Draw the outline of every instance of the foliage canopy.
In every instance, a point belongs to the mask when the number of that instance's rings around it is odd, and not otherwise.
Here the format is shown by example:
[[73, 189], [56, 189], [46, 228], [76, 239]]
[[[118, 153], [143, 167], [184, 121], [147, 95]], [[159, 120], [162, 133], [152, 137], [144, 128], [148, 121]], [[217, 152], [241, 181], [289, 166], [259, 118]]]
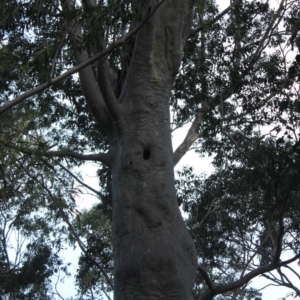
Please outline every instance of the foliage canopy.
[[[82, 251], [76, 277], [78, 293], [75, 299], [99, 299], [110, 296], [113, 286], [112, 215], [111, 171], [105, 164], [110, 146], [109, 125], [96, 121], [94, 109], [88, 103], [83, 80], [75, 73], [60, 77], [62, 73], [109, 49], [105, 54], [106, 62], [99, 56], [91, 65], [91, 71], [95, 78], [100, 77], [102, 69], [109, 68], [111, 87], [117, 98], [121, 95], [129, 69], [137, 34], [142, 26], [151, 26], [147, 22], [160, 9], [159, 5], [171, 5], [174, 0], [156, 1], [137, 0], [77, 1], [40, 0], [33, 1], [19, 0], [9, 1], [3, 0], [0, 4], [0, 200], [0, 299], [53, 299], [60, 296], [55, 284], [62, 272], [68, 274], [68, 266], [60, 257], [60, 251], [71, 245], [79, 247]], [[195, 175], [192, 167], [185, 167], [177, 172], [175, 184], [179, 206], [184, 214], [187, 227], [195, 243], [199, 266], [192, 299], [261, 299], [261, 293], [246, 285], [254, 276], [263, 275], [275, 284], [290, 288], [295, 296], [300, 296], [300, 290], [283, 272], [287, 268], [299, 277], [299, 271], [286, 263], [300, 260], [300, 203], [299, 199], [300, 167], [300, 104], [299, 91], [300, 69], [300, 9], [298, 1], [283, 0], [275, 8], [267, 1], [231, 1], [229, 8], [221, 13], [216, 1], [197, 0], [194, 6], [193, 25], [184, 49], [182, 61], [170, 96], [171, 128], [173, 132], [186, 125], [190, 126], [185, 139], [174, 152], [175, 166], [191, 147], [201, 157], [210, 156], [215, 170], [212, 174]], [[97, 161], [100, 187], [96, 190], [84, 183], [78, 168], [86, 161]], [[76, 202], [87, 193], [92, 193], [98, 197], [98, 203], [89, 210], [79, 211]], [[78, 53], [85, 53], [86, 57], [78, 58]], [[277, 276], [269, 272], [277, 268]]]

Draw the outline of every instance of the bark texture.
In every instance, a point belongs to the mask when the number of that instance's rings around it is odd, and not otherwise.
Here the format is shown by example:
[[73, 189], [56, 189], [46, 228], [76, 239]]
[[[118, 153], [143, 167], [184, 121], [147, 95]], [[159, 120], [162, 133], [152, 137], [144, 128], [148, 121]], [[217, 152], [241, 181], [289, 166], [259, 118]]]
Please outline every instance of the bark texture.
[[[181, 62], [183, 47], [191, 26], [193, 0], [170, 0], [165, 2], [148, 22], [137, 34], [132, 58], [119, 101], [121, 117], [116, 124], [112, 142], [112, 148], [114, 159], [112, 167], [113, 181], [113, 220], [115, 284], [114, 300], [143, 299], [147, 300], [170, 299], [191, 299], [191, 292], [197, 267], [195, 247], [182, 219], [177, 202], [174, 184], [174, 166], [170, 127], [169, 106], [169, 99], [174, 79]], [[149, 1], [149, 9], [158, 2]]]

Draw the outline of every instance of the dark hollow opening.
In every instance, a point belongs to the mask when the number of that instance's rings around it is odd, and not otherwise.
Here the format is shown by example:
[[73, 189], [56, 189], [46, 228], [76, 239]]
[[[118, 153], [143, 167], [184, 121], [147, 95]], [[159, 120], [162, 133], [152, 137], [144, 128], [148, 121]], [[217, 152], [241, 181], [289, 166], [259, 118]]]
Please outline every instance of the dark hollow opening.
[[146, 161], [147, 160], [150, 158], [150, 152], [151, 154], [150, 149], [146, 148], [145, 150], [144, 148], [143, 157]]

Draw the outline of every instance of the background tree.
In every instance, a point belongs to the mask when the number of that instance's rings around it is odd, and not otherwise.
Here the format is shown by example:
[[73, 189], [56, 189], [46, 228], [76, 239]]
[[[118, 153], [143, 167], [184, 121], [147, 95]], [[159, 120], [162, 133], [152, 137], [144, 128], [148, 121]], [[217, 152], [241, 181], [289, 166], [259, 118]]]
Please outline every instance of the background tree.
[[[259, 299], [260, 293], [246, 286], [251, 279], [262, 274], [277, 284], [289, 287], [299, 296], [299, 290], [284, 273], [283, 269], [299, 259], [299, 86], [299, 54], [287, 55], [290, 50], [298, 51], [299, 29], [299, 1], [283, 0], [274, 8], [264, 1], [234, 1], [221, 13], [215, 1], [120, 1], [58, 1], [54, 0], [26, 1], [1, 1], [0, 48], [1, 96], [0, 118], [1, 175], [0, 190], [2, 219], [1, 270], [0, 288], [7, 299], [50, 299], [58, 291], [51, 289], [50, 277], [66, 269], [58, 255], [66, 240], [79, 246], [82, 252], [77, 276], [78, 298], [96, 299], [114, 290], [114, 299], [148, 298], [176, 299]], [[201, 156], [213, 156], [214, 174], [197, 176], [190, 167], [179, 171], [175, 184], [173, 168], [191, 147]], [[98, 174], [101, 184], [98, 192], [88, 186], [74, 170], [86, 160], [100, 162]], [[76, 197], [84, 188], [99, 196], [99, 203], [89, 211], [77, 212]], [[13, 263], [8, 249], [9, 231], [19, 232], [26, 240], [18, 252], [18, 259]], [[182, 144], [173, 153], [170, 126], [173, 131], [188, 123], [192, 123]], [[186, 213], [185, 226], [178, 207]], [[270, 272], [277, 269], [279, 277]], [[292, 258], [285, 259], [284, 251]]]

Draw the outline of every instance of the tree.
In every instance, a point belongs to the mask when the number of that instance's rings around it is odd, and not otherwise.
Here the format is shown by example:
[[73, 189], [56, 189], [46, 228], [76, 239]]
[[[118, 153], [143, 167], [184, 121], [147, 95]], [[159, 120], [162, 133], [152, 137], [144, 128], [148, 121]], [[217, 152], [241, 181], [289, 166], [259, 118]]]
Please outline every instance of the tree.
[[[1, 150], [4, 154], [2, 160], [1, 201], [13, 203], [16, 217], [8, 220], [9, 228], [26, 229], [24, 219], [30, 215], [32, 207], [46, 210], [46, 216], [29, 229], [29, 237], [42, 227], [49, 238], [32, 252], [31, 265], [42, 256], [47, 270], [54, 270], [59, 261], [51, 258], [52, 253], [60, 244], [66, 231], [58, 228], [62, 222], [67, 224], [72, 240], [77, 242], [83, 253], [78, 276], [78, 286], [93, 299], [96, 284], [105, 292], [114, 291], [114, 299], [211, 299], [216, 296], [222, 299], [253, 299], [259, 295], [255, 290], [247, 288], [248, 282], [256, 276], [276, 270], [282, 275], [277, 283], [289, 286], [299, 295], [299, 290], [284, 277], [281, 268], [299, 259], [299, 92], [296, 85], [299, 74], [299, 58], [289, 63], [285, 47], [297, 45], [299, 29], [297, 1], [282, 0], [276, 11], [265, 2], [237, 0], [220, 13], [214, 1], [194, 0], [131, 1], [57, 0], [24, 1], [14, 0], [1, 3], [1, 119]], [[71, 169], [87, 160], [100, 162], [99, 178], [104, 182], [100, 192], [101, 204], [80, 216], [75, 210], [76, 182], [88, 188]], [[215, 173], [206, 178], [196, 177], [189, 168], [181, 171], [175, 187], [174, 167], [192, 146], [202, 155], [214, 155]], [[192, 124], [182, 144], [173, 153], [170, 126], [177, 128], [188, 122]], [[31, 278], [43, 274], [33, 281], [42, 285], [51, 274], [34, 267]], [[113, 230], [113, 283], [111, 279], [112, 262], [108, 230], [111, 219]], [[8, 258], [3, 257], [3, 273], [17, 275]], [[188, 214], [185, 225], [179, 209], [180, 204]], [[283, 249], [294, 255], [285, 261], [282, 256]], [[25, 205], [18, 198], [18, 194], [29, 197]], [[260, 127], [270, 127], [268, 133], [262, 133]], [[25, 270], [30, 262], [24, 261], [21, 266]], [[5, 237], [1, 245], [5, 253]], [[28, 211], [17, 210], [19, 205]], [[9, 173], [15, 175], [8, 182]], [[58, 227], [51, 230], [49, 223]], [[97, 236], [96, 227], [103, 235]], [[72, 222], [72, 214], [78, 217]], [[173, 113], [171, 121], [170, 106]]]

